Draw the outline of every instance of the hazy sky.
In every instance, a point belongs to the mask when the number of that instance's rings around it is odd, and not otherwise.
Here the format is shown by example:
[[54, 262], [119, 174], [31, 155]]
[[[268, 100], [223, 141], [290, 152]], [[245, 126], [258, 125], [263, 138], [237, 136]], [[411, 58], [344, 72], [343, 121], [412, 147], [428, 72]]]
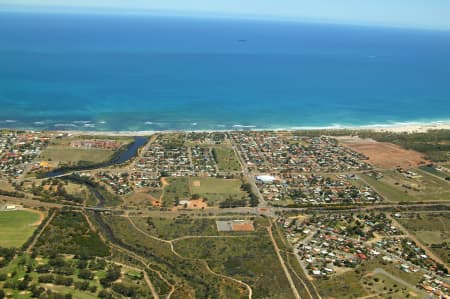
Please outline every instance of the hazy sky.
[[431, 28], [450, 30], [450, 0], [0, 0], [0, 9], [5, 10], [17, 9], [22, 10], [70, 10], [98, 12], [103, 11], [131, 11], [147, 12], [157, 14], [165, 14], [209, 16], [214, 15], [258, 18], [285, 19], [304, 21], [321, 21], [341, 23], [410, 27]]

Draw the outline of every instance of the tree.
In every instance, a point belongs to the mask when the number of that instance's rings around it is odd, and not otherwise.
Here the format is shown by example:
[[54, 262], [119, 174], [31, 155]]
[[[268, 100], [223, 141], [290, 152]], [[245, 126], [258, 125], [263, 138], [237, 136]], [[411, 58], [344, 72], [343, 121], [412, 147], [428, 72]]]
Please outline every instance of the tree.
[[85, 269], [81, 269], [78, 274], [78, 277], [82, 279], [88, 280], [92, 280], [94, 276], [93, 272], [89, 270]]

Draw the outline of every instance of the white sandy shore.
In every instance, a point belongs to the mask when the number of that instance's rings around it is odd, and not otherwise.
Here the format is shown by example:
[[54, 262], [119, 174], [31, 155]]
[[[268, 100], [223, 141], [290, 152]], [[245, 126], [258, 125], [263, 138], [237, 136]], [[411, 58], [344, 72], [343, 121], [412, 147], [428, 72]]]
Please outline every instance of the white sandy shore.
[[[253, 128], [248, 130], [257, 131], [287, 131], [310, 130], [369, 130], [379, 132], [393, 132], [398, 133], [405, 132], [409, 133], [416, 132], [426, 132], [429, 130], [436, 130], [441, 129], [450, 130], [450, 121], [436, 121], [438, 122], [422, 123], [407, 123], [385, 124], [375, 125], [353, 126], [339, 126], [341, 125], [325, 127], [297, 127], [289, 128], [267, 129], [263, 129]], [[48, 132], [63, 133], [73, 135], [111, 136], [148, 136], [157, 133], [181, 132], [176, 130], [154, 131], [100, 131], [68, 130], [43, 130]], [[189, 132], [221, 132], [240, 131], [236, 129], [237, 130], [185, 130]]]
[[379, 132], [395, 132], [397, 133], [406, 132], [410, 133], [415, 132], [426, 132], [430, 130], [437, 130], [441, 129], [450, 130], [450, 123], [443, 123], [439, 122], [440, 123], [422, 123], [412, 124], [414, 123], [399, 125], [386, 125], [364, 126], [358, 128], [364, 130], [373, 130]]

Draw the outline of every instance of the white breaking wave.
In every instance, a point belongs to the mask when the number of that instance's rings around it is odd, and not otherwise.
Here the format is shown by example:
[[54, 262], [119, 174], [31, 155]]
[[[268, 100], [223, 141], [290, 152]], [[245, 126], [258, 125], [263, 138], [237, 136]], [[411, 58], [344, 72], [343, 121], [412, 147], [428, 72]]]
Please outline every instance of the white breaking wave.
[[55, 126], [53, 127], [76, 127], [78, 126], [72, 123], [58, 123], [53, 125]]
[[237, 125], [233, 125], [232, 127], [237, 128], [256, 128], [256, 126], [254, 125], [245, 125], [235, 124]]

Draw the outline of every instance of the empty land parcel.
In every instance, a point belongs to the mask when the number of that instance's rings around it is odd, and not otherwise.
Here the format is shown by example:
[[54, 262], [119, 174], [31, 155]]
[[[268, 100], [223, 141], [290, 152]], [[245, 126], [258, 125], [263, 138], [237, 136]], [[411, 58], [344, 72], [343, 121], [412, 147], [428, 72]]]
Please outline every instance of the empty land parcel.
[[398, 221], [407, 229], [411, 232], [425, 245], [431, 248], [442, 260], [448, 264], [450, 263], [450, 213], [440, 213], [429, 214], [423, 213], [414, 213], [402, 214]]
[[125, 217], [104, 217], [103, 220], [110, 229], [109, 236], [114, 238], [116, 243], [134, 252], [149, 265], [149, 269], [153, 272], [157, 271], [169, 285], [175, 289], [171, 298], [248, 298], [248, 291], [245, 285], [233, 279], [214, 272], [204, 261], [183, 256], [174, 250], [171, 241], [160, 239], [136, 228], [136, 226]]
[[363, 139], [356, 137], [342, 137], [337, 139], [343, 144], [353, 150], [361, 153], [368, 157], [368, 162], [373, 165], [382, 168], [389, 169], [397, 167], [408, 168], [418, 167], [420, 165], [427, 163], [422, 154], [412, 150], [406, 150], [398, 145], [386, 142], [380, 142], [370, 139]]
[[239, 161], [234, 151], [231, 147], [224, 146], [222, 147], [214, 147], [212, 151], [214, 157], [217, 162], [217, 165], [220, 171], [229, 172], [241, 171], [241, 166]]
[[388, 170], [379, 172], [378, 175], [368, 174], [361, 175], [362, 178], [387, 200], [392, 201], [439, 201], [448, 200], [450, 197], [450, 183], [444, 179], [431, 175], [426, 172], [419, 169], [404, 170], [402, 169], [397, 169], [395, 170]]
[[[131, 218], [132, 222], [123, 217], [107, 217], [105, 219], [112, 229], [114, 235], [128, 245], [136, 248], [137, 252], [151, 262], [151, 266], [160, 270], [164, 277], [169, 277], [177, 287], [183, 281], [184, 295], [195, 294], [195, 299], [204, 296], [219, 298], [249, 298], [248, 289], [245, 284], [252, 288], [253, 298], [292, 298], [291, 289], [285, 288], [288, 284], [275, 252], [267, 231], [267, 219], [260, 217], [254, 218], [255, 232], [224, 232], [218, 233], [214, 219], [200, 219], [185, 217], [180, 217], [173, 219], [152, 218], [147, 220], [137, 217]], [[174, 295], [181, 296], [183, 291], [179, 290]], [[235, 283], [239, 279], [244, 283]]]
[[95, 164], [107, 161], [113, 157], [114, 153], [127, 144], [131, 143], [133, 139], [127, 138], [116, 138], [98, 137], [94, 138], [87, 136], [77, 136], [75, 137], [65, 137], [52, 140], [46, 149], [41, 153], [40, 158], [42, 160], [49, 163], [50, 166], [56, 167], [62, 165], [68, 165], [75, 166], [81, 163], [85, 163]]

